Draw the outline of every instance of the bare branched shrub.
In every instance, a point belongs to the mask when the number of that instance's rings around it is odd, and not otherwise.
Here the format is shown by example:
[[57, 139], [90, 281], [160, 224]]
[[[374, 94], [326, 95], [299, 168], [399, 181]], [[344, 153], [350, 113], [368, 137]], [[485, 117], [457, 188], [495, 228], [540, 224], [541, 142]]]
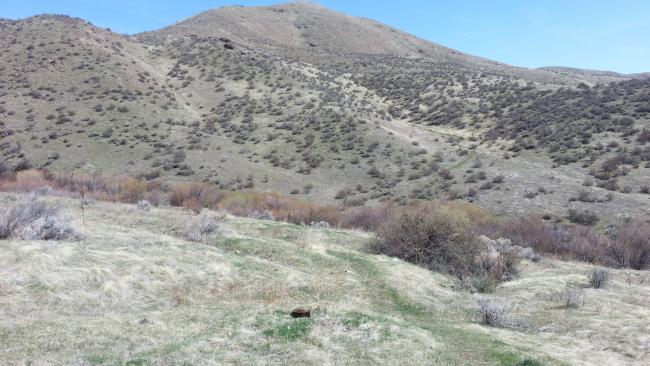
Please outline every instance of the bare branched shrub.
[[272, 214], [274, 213], [269, 210], [252, 210], [245, 216], [259, 220], [265, 220], [274, 221], [275, 219], [274, 215]]
[[508, 323], [508, 317], [510, 310], [510, 308], [504, 300], [484, 297], [480, 297], [477, 299], [478, 313], [478, 319], [481, 324], [494, 327], [505, 327]]
[[630, 268], [638, 270], [642, 270], [650, 268], [650, 223], [642, 221], [634, 221], [627, 224], [620, 228], [604, 250], [609, 265], [621, 268]]
[[25, 226], [17, 233], [17, 237], [22, 240], [80, 240], [85, 237], [80, 233], [67, 221], [56, 215], [54, 216], [49, 216], [44, 218], [40, 218]]
[[525, 217], [508, 220], [499, 226], [497, 230], [499, 235], [509, 238], [515, 243], [523, 247], [530, 247], [539, 253], [555, 255], [567, 259], [581, 260], [592, 263], [598, 263], [602, 261], [602, 250], [608, 239], [593, 228], [576, 225], [566, 225], [550, 223], [538, 217]]
[[473, 268], [473, 272], [479, 275], [486, 277], [496, 283], [509, 280], [516, 278], [519, 272], [518, 268], [521, 258], [519, 251], [513, 248], [509, 250], [498, 253], [484, 253], [476, 257], [475, 262], [477, 268]]
[[589, 284], [594, 288], [598, 289], [602, 288], [606, 285], [609, 280], [610, 274], [608, 270], [603, 268], [597, 268], [590, 271], [588, 275]]
[[225, 218], [225, 214], [203, 209], [198, 215], [194, 216], [187, 222], [185, 230], [185, 237], [191, 241], [202, 241], [218, 235], [222, 232], [222, 223]]
[[76, 230], [70, 223], [62, 218], [59, 213], [59, 208], [49, 203], [32, 199], [30, 199], [17, 204], [3, 213], [0, 219], [0, 239], [6, 239], [10, 237], [15, 237], [22, 240], [80, 240], [84, 236]]
[[569, 309], [575, 309], [580, 307], [584, 305], [584, 292], [581, 288], [571, 287], [567, 287], [560, 293], [560, 297], [563, 307]]
[[394, 217], [388, 219], [386, 223], [378, 230], [376, 239], [371, 245], [371, 251], [395, 257], [435, 270], [449, 273], [462, 277], [472, 272], [475, 258], [480, 252], [481, 246], [471, 229], [469, 221], [465, 216], [439, 207], [422, 207], [409, 210], [405, 210]]
[[152, 209], [153, 205], [147, 200], [139, 200], [136, 205], [136, 209], [139, 211], [148, 212]]
[[386, 220], [390, 212], [390, 208], [383, 205], [377, 205], [379, 206], [359, 207], [355, 207], [344, 212], [341, 224], [343, 227], [360, 229], [368, 231], [377, 230]]

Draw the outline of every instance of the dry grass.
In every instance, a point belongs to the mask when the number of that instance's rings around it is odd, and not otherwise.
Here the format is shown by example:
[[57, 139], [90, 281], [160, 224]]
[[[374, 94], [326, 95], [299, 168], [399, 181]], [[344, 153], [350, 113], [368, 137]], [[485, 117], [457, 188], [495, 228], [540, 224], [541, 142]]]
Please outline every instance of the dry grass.
[[[545, 364], [576, 363], [640, 364], [648, 360], [647, 338], [648, 282], [641, 282], [642, 272], [612, 270], [612, 281], [603, 289], [586, 291], [585, 306], [569, 312], [559, 308], [551, 295], [560, 284], [586, 282], [587, 265], [549, 261], [527, 263], [519, 278], [498, 287], [496, 295], [511, 303], [514, 317], [555, 320], [558, 325], [545, 327], [546, 333], [482, 327], [473, 320], [474, 296], [454, 287], [454, 279], [392, 258], [365, 254], [363, 248], [369, 234], [335, 229], [317, 229], [281, 223], [226, 216], [221, 235], [199, 242], [183, 241], [177, 224], [194, 216], [187, 211], [166, 207], [152, 208], [149, 212], [132, 210], [130, 205], [95, 202], [86, 207], [85, 240], [60, 242], [0, 240], [0, 357], [6, 364], [141, 364], [146, 365], [197, 364], [422, 364], [446, 365], [481, 364], [513, 364], [530, 357]], [[43, 198], [61, 205], [81, 225], [77, 201], [67, 199]], [[287, 315], [295, 306], [313, 309], [312, 319], [298, 323]], [[11, 206], [15, 195], [0, 194], [0, 206]], [[592, 341], [588, 352], [582, 349]]]

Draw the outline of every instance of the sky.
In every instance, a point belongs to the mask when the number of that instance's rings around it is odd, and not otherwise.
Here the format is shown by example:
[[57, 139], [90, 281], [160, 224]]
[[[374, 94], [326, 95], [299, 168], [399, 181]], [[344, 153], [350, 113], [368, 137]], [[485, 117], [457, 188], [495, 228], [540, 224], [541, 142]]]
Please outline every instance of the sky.
[[[317, 0], [319, 4], [347, 14], [374, 19], [433, 42], [471, 54], [523, 67], [564, 66], [600, 70], [608, 70], [623, 73], [650, 72], [650, 1], [644, 0], [453, 0], [364, 0], [360, 1], [342, 0]], [[19, 19], [42, 13], [66, 14], [89, 20], [94, 24], [117, 32], [130, 34], [161, 28], [206, 10], [226, 5], [269, 5], [282, 1], [246, 0], [183, 0], [179, 1], [161, 0], [0, 0], [0, 18]]]

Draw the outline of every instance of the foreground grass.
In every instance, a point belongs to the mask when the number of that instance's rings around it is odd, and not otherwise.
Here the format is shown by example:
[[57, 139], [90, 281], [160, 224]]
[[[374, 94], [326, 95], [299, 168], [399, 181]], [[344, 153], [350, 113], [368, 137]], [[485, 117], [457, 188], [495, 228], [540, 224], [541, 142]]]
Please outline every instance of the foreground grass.
[[[428, 364], [439, 365], [594, 364], [606, 359], [609, 364], [637, 364], [648, 360], [648, 303], [648, 288], [640, 273], [616, 273], [615, 282], [607, 290], [593, 290], [593, 300], [582, 309], [570, 312], [557, 308], [551, 293], [561, 282], [582, 282], [587, 266], [548, 261], [537, 264], [527, 263], [522, 278], [500, 287], [497, 294], [517, 304], [517, 315], [528, 319], [540, 330], [522, 331], [488, 328], [478, 325], [473, 318], [473, 296], [456, 288], [452, 279], [394, 259], [366, 254], [363, 248], [369, 237], [367, 233], [330, 229], [317, 229], [281, 223], [227, 217], [223, 235], [199, 244], [182, 240], [182, 228], [190, 213], [165, 207], [148, 212], [134, 212], [129, 205], [94, 203], [85, 210], [85, 221], [76, 223], [89, 236], [82, 242], [1, 241], [0, 248], [0, 364], [173, 365], [271, 364]], [[287, 313], [299, 306], [314, 309], [310, 319], [291, 319]], [[77, 201], [57, 200], [73, 218], [81, 218]], [[2, 208], [10, 204], [17, 196], [4, 194], [0, 196]]]

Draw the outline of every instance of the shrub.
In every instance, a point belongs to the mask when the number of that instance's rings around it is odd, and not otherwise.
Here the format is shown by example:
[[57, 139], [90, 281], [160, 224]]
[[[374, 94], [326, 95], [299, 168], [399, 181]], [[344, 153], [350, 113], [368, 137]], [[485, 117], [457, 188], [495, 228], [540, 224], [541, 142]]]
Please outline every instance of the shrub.
[[135, 203], [143, 199], [144, 195], [147, 191], [147, 185], [145, 182], [132, 178], [127, 178], [122, 182], [120, 183], [119, 188], [118, 198], [120, 202], [131, 203]]
[[584, 225], [591, 226], [595, 225], [598, 222], [599, 218], [595, 213], [585, 210], [570, 209], [568, 213], [568, 218], [571, 222]]
[[509, 238], [518, 245], [531, 248], [540, 253], [555, 255], [567, 259], [580, 260], [593, 263], [602, 261], [602, 248], [607, 244], [607, 239], [592, 228], [573, 225], [566, 225], [549, 223], [538, 217], [524, 217], [505, 221], [495, 229], [499, 236]]
[[621, 268], [630, 268], [638, 270], [642, 270], [650, 268], [650, 223], [642, 221], [635, 221], [627, 224], [620, 229], [609, 242], [604, 250], [606, 259], [609, 265]]
[[366, 207], [355, 207], [344, 212], [342, 217], [341, 226], [348, 228], [361, 229], [367, 231], [373, 231], [378, 229], [386, 220], [391, 210], [390, 206], [381, 205], [376, 206]]
[[521, 260], [521, 257], [517, 249], [513, 248], [500, 253], [484, 253], [476, 257], [475, 263], [477, 267], [472, 270], [482, 277], [484, 277], [483, 281], [487, 280], [491, 281], [495, 284], [499, 282], [509, 280], [515, 278], [518, 274], [518, 266]]
[[377, 231], [377, 237], [371, 244], [371, 251], [395, 257], [435, 270], [449, 273], [462, 277], [471, 273], [475, 257], [480, 253], [480, 244], [471, 229], [469, 220], [464, 216], [439, 207], [426, 206], [403, 211], [390, 219]]
[[498, 175], [493, 178], [492, 183], [496, 184], [500, 184], [504, 182], [505, 181], [505, 177], [502, 175]]
[[0, 161], [0, 178], [4, 179], [11, 171], [11, 170], [8, 164], [4, 161]]
[[68, 222], [56, 215], [54, 216], [42, 217], [25, 226], [18, 232], [17, 237], [23, 240], [80, 240], [85, 237], [81, 234]]
[[578, 193], [577, 200], [583, 202], [589, 202], [587, 203], [595, 202], [596, 200], [591, 191], [584, 189], [582, 189], [578, 191]]
[[594, 288], [598, 289], [604, 287], [607, 283], [609, 279], [610, 274], [608, 270], [602, 268], [598, 268], [590, 271], [588, 275], [589, 284]]
[[16, 173], [10, 176], [6, 175], [0, 183], [0, 189], [5, 191], [22, 192], [31, 192], [37, 189], [48, 185], [48, 183], [41, 172], [33, 170], [24, 170]]
[[140, 211], [147, 212], [151, 210], [153, 205], [148, 201], [146, 200], [139, 200], [136, 205], [136, 209]]
[[560, 298], [562, 302], [563, 307], [569, 309], [575, 309], [580, 307], [584, 305], [584, 291], [580, 288], [570, 287], [566, 287], [560, 294]]
[[204, 208], [216, 208], [218, 204], [224, 196], [224, 194], [220, 189], [215, 186], [202, 183], [181, 183], [173, 186], [169, 199], [170, 205], [184, 207], [199, 212]]
[[505, 327], [507, 324], [510, 308], [504, 300], [498, 299], [492, 299], [484, 297], [479, 297], [477, 300], [479, 322], [484, 325], [496, 327]]
[[209, 210], [203, 210], [198, 215], [194, 216], [187, 222], [185, 230], [185, 237], [191, 241], [202, 241], [214, 236], [219, 235], [222, 231], [222, 223], [225, 217], [225, 215]]
[[6, 239], [12, 236], [24, 240], [80, 240], [84, 236], [78, 232], [66, 221], [59, 216], [59, 208], [46, 202], [32, 199], [26, 201], [19, 203], [3, 213], [0, 219], [0, 239]]

